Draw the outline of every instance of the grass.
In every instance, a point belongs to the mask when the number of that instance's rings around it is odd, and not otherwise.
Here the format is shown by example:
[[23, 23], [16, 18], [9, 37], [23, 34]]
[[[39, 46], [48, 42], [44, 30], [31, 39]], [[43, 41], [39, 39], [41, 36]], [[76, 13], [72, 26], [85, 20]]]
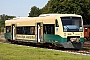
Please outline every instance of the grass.
[[61, 52], [48, 50], [39, 48], [36, 48], [24, 46], [19, 46], [15, 45], [7, 44], [0, 43], [0, 60], [90, 60], [90, 56], [85, 56], [73, 54], [70, 54]]

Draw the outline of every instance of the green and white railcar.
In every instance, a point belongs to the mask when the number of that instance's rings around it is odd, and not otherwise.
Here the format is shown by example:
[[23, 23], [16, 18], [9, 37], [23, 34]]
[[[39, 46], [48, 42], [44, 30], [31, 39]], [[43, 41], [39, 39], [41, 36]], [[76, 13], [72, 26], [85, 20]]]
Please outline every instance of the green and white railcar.
[[71, 14], [43, 14], [38, 17], [32, 17], [22, 18], [18, 18], [10, 20], [6, 20], [5, 23], [6, 30], [5, 37], [7, 40], [14, 41], [21, 41], [26, 42], [41, 43], [53, 43], [58, 46], [63, 46], [65, 48], [70, 48], [81, 49], [83, 45], [84, 39], [83, 23], [83, 20], [81, 15]]

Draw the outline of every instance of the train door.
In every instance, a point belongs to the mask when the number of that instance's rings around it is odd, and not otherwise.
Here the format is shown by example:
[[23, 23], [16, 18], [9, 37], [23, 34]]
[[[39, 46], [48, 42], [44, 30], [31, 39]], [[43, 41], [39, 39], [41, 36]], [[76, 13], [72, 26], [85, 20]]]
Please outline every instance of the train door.
[[15, 40], [15, 24], [12, 24], [11, 28], [12, 27], [11, 29], [12, 33], [12, 37], [11, 35], [12, 39], [10, 40]]
[[41, 21], [40, 23], [36, 23], [36, 32], [37, 30], [36, 36], [37, 42], [43, 42], [43, 23]]

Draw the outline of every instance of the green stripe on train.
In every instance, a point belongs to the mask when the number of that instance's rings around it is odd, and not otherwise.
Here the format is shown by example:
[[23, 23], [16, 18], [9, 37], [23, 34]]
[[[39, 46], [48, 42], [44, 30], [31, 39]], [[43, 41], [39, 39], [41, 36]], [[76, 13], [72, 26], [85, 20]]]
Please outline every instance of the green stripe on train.
[[[52, 34], [44, 34], [44, 41], [47, 42], [67, 42], [67, 38], [62, 38], [61, 36]], [[80, 41], [83, 42], [84, 42], [84, 38], [80, 38]]]
[[80, 41], [83, 42], [84, 42], [84, 38], [80, 38]]
[[4, 36], [6, 39], [11, 39], [11, 34], [9, 33], [5, 33]]
[[[52, 34], [44, 34], [43, 38], [44, 36], [43, 40], [44, 38], [44, 42], [67, 42], [67, 38], [62, 38], [61, 36]], [[11, 34], [9, 33], [5, 33], [4, 37], [7, 39], [11, 39]], [[80, 41], [83, 42], [84, 42], [84, 38], [80, 38]]]

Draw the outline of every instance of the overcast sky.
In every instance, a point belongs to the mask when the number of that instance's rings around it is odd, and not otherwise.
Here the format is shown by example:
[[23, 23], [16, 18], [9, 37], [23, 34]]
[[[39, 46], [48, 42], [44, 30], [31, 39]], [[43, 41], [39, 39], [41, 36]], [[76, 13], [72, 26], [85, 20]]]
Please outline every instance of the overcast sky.
[[0, 15], [4, 14], [13, 16], [17, 16], [18, 18], [18, 16], [23, 17], [27, 17], [29, 12], [30, 12], [30, 8], [33, 6], [37, 6], [37, 7], [41, 8], [45, 6], [47, 4], [48, 0], [0, 0]]

